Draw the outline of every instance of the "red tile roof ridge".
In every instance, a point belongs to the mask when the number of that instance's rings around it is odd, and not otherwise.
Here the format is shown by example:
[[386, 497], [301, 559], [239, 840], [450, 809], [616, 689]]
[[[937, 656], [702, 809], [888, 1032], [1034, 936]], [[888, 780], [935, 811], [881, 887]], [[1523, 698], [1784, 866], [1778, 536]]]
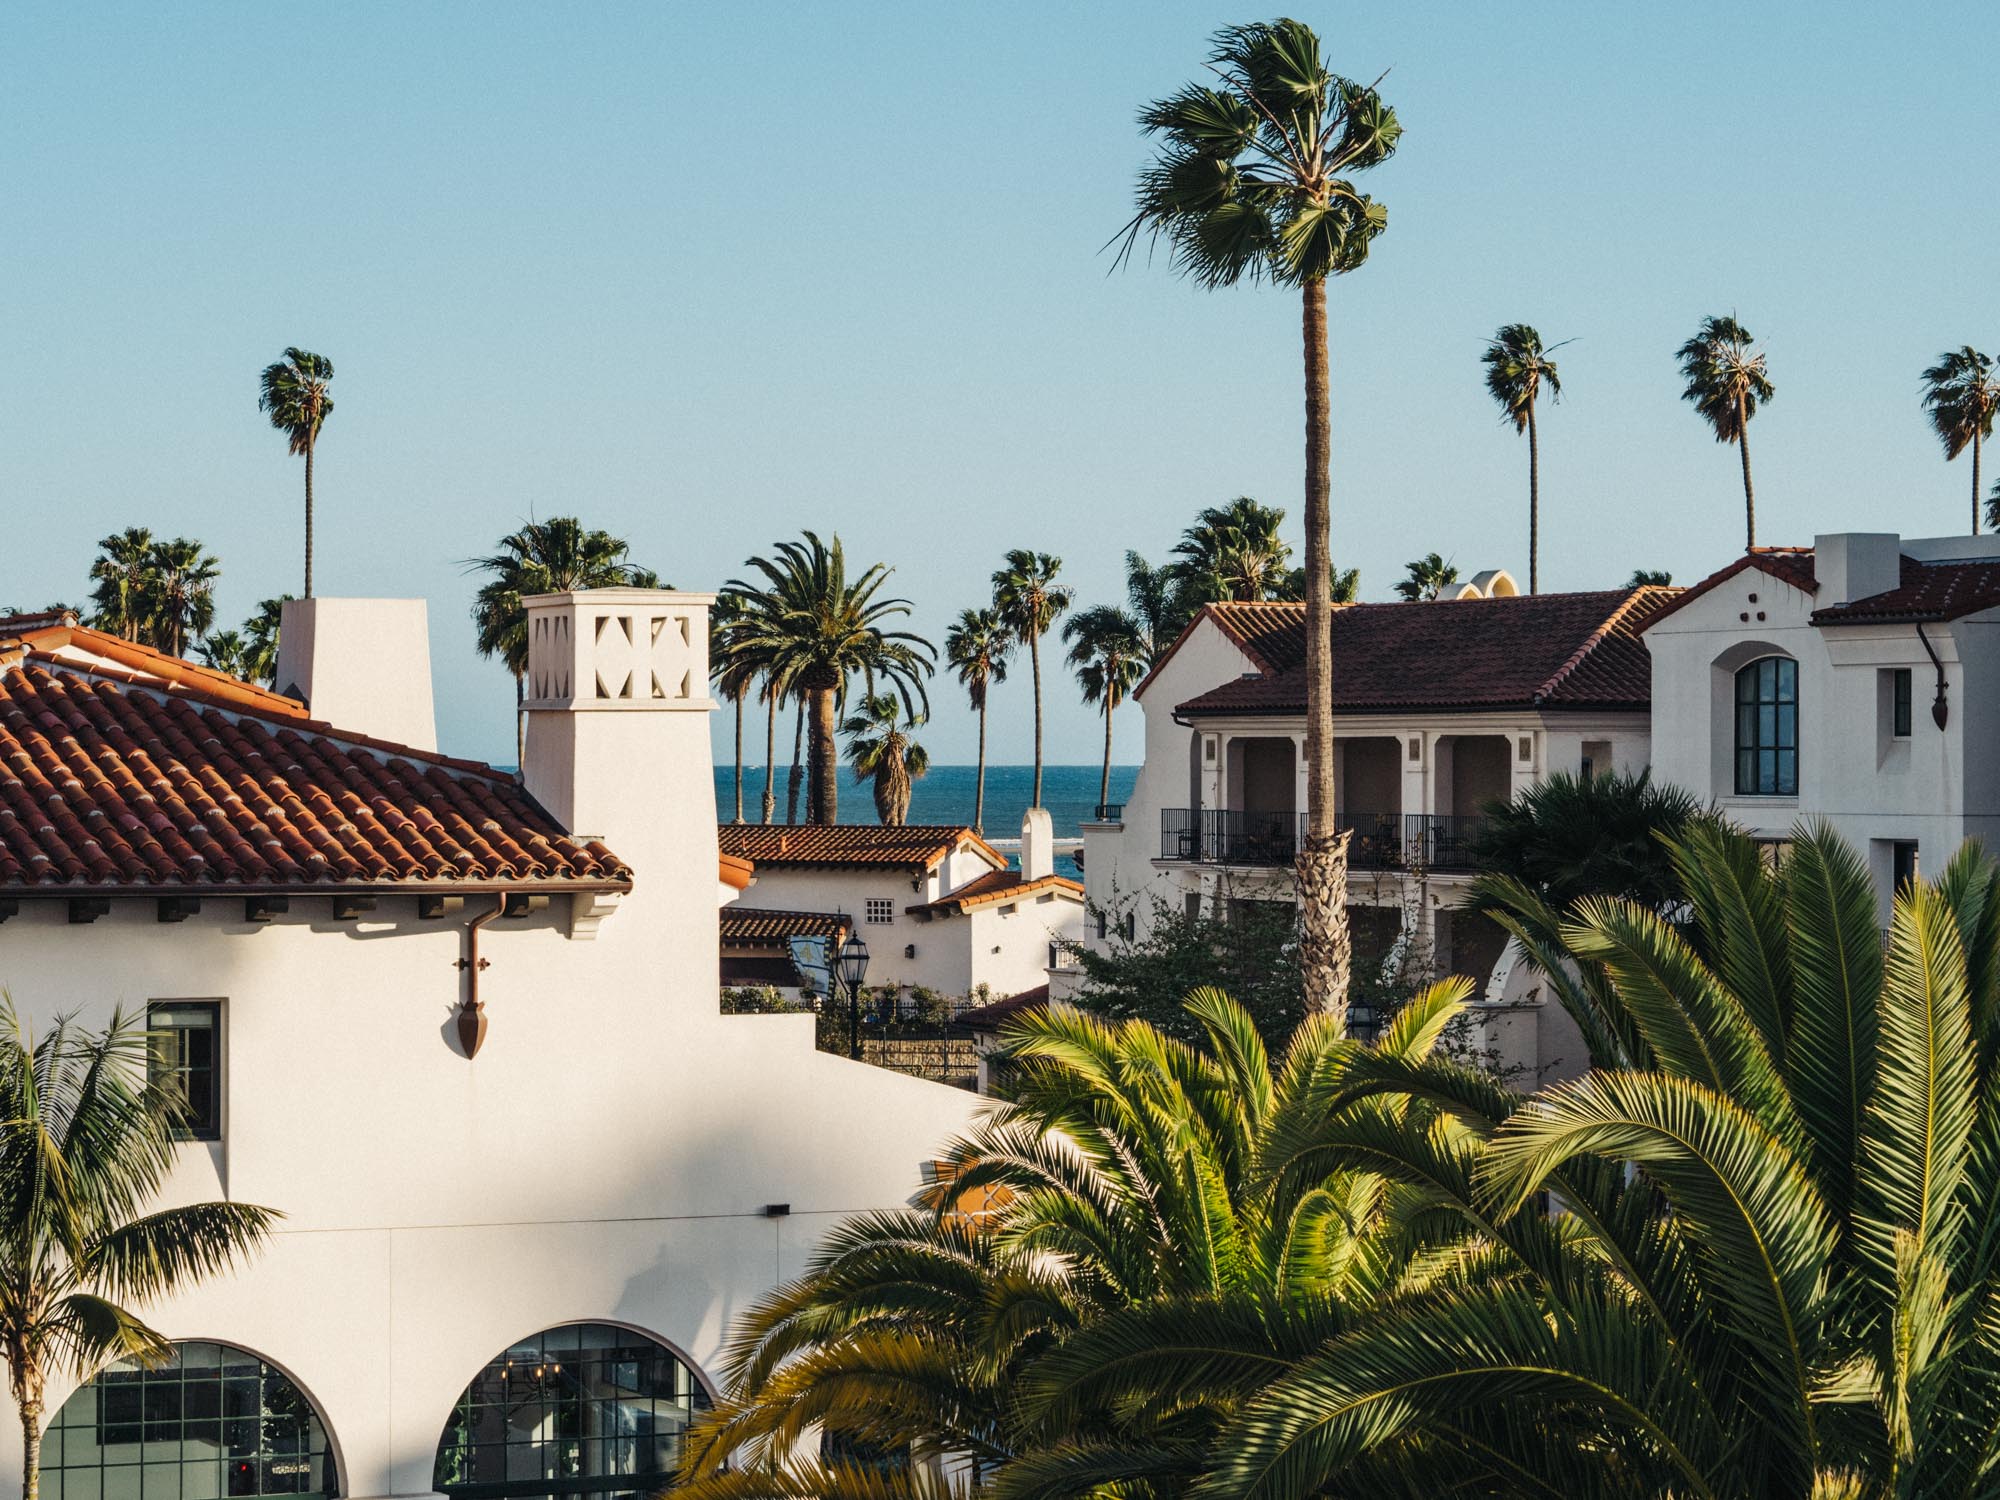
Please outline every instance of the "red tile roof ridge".
[[955, 1024], [983, 1030], [1002, 1022], [1023, 1011], [1044, 1008], [1050, 1003], [1050, 986], [1045, 983], [1037, 987], [995, 1000], [960, 1013], [954, 1020]]
[[1018, 898], [1045, 890], [1065, 890], [1081, 898], [1087, 893], [1081, 884], [1066, 877], [1052, 874], [1030, 881], [1021, 879], [1019, 870], [1008, 869], [984, 874], [935, 901], [914, 904], [904, 909], [911, 913], [963, 908]]
[[1682, 591], [1671, 586], [1653, 585], [1639, 585], [1634, 587], [1608, 618], [1581, 643], [1567, 660], [1538, 688], [1535, 695], [1537, 702], [1553, 694], [1568, 677], [1572, 675], [1609, 635], [1618, 630], [1642, 602], [1664, 604]]
[[1814, 594], [1818, 587], [1813, 561], [1814, 549], [1810, 547], [1766, 546], [1750, 549], [1727, 565], [1685, 589], [1647, 618], [1640, 628], [1642, 633], [1749, 568], [1754, 568], [1804, 593]]
[[[308, 716], [305, 706], [296, 700], [196, 662], [81, 624], [60, 623], [27, 630], [14, 636], [33, 653], [50, 655], [69, 645], [116, 662], [129, 669], [154, 676], [195, 696], [206, 696], [223, 705], [258, 705], [279, 716], [303, 719]], [[0, 639], [7, 638], [6, 620], [0, 618]]]
[[[997, 867], [1004, 868], [1009, 861], [969, 825], [779, 824], [718, 822], [718, 836], [725, 851], [766, 865], [793, 863], [810, 865], [889, 864], [879, 854], [885, 852], [909, 855], [907, 863], [931, 868], [962, 845], [971, 844]], [[878, 852], [878, 857], [867, 857], [871, 848]]]

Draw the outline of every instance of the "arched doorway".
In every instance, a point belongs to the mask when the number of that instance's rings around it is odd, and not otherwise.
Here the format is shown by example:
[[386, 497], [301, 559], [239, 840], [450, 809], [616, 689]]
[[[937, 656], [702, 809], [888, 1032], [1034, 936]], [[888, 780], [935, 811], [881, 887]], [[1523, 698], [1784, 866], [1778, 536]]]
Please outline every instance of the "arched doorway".
[[477, 1373], [453, 1407], [437, 1449], [434, 1487], [454, 1500], [499, 1500], [505, 1497], [585, 1497], [589, 1500], [643, 1500], [671, 1483], [680, 1462], [682, 1436], [695, 1414], [708, 1408], [708, 1394], [694, 1370], [658, 1341], [621, 1326], [592, 1323], [555, 1326], [502, 1350]]
[[250, 1351], [214, 1341], [176, 1343], [171, 1361], [149, 1369], [127, 1359], [112, 1363], [68, 1399], [55, 1417], [44, 1440], [40, 1490], [47, 1500], [212, 1500], [275, 1495], [336, 1497], [341, 1493], [337, 1465], [324, 1421], [308, 1396], [289, 1376]]

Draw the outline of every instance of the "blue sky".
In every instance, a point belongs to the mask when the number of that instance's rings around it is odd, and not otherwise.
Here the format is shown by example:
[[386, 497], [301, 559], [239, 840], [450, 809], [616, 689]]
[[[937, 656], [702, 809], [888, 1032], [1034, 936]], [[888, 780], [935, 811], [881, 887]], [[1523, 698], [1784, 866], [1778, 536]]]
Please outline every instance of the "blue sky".
[[[682, 587], [713, 588], [769, 542], [811, 525], [889, 563], [927, 631], [980, 598], [1004, 548], [1054, 550], [1088, 602], [1115, 598], [1127, 547], [1159, 556], [1198, 506], [1248, 492], [1297, 514], [1301, 458], [1296, 302], [1278, 291], [1199, 292], [1158, 262], [1113, 275], [1100, 247], [1124, 219], [1144, 147], [1135, 110], [1198, 72], [1211, 30], [1257, 11], [1158, 1], [1142, 5], [671, 5], [9, 6], [0, 22], [0, 505], [0, 603], [77, 597], [97, 537], [131, 524], [202, 537], [223, 559], [223, 620], [298, 580], [300, 468], [254, 408], [256, 371], [292, 342], [335, 359], [337, 406], [319, 455], [319, 590], [427, 597], [444, 742], [463, 753], [510, 757], [510, 684], [471, 653], [463, 560], [529, 514], [581, 513]], [[1999, 218], [1989, 180], [2000, 14], [1980, 7], [1307, 5], [1337, 68], [1384, 83], [1407, 128], [1402, 150], [1368, 182], [1392, 219], [1368, 266], [1333, 289], [1335, 551], [1379, 598], [1419, 552], [1525, 571], [1525, 451], [1486, 403], [1476, 356], [1496, 324], [1525, 319], [1559, 340], [1567, 398], [1544, 419], [1544, 585], [1608, 587], [1642, 564], [1692, 578], [1729, 559], [1741, 540], [1738, 471], [1677, 398], [1672, 352], [1705, 313], [1734, 310], [1767, 345], [1779, 396], [1753, 427], [1762, 541], [1799, 541], [1822, 529], [1963, 530], [1969, 505], [1965, 463], [1946, 466], [1917, 409], [1917, 373], [1946, 346], [2000, 347]], [[1058, 676], [1050, 686], [1052, 759], [1094, 760], [1098, 729]], [[995, 696], [994, 758], [1028, 758], [1025, 674]], [[954, 687], [937, 689], [933, 758], [969, 759], [974, 726]]]

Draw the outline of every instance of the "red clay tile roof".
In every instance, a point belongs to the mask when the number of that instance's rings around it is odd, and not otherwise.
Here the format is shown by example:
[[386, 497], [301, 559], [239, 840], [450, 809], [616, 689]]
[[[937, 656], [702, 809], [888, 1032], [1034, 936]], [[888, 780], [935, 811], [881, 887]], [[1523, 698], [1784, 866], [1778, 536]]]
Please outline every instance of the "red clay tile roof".
[[718, 880], [738, 890], [747, 889], [754, 881], [754, 866], [752, 862], [743, 858], [726, 854], [719, 854]]
[[982, 875], [939, 900], [905, 907], [908, 913], [962, 911], [971, 907], [1012, 900], [1046, 891], [1071, 894], [1080, 899], [1085, 895], [1084, 886], [1064, 877], [1052, 875], [1025, 882], [1018, 870], [1001, 870]]
[[1906, 555], [1901, 558], [1899, 587], [1863, 599], [1815, 610], [1811, 620], [1819, 625], [1945, 621], [2000, 606], [2000, 562], [1985, 560], [1958, 562], [1921, 562]]
[[1008, 861], [968, 827], [944, 825], [781, 825], [720, 823], [719, 843], [723, 854], [750, 860], [759, 867], [812, 866], [883, 866], [925, 870], [933, 869], [960, 846], [969, 843], [1003, 869]]
[[850, 930], [852, 918], [842, 914], [747, 908], [732, 904], [719, 908], [720, 942], [726, 947], [783, 945], [794, 937], [824, 936], [840, 937]]
[[1753, 549], [1727, 566], [1680, 592], [1662, 607], [1654, 611], [1641, 628], [1648, 629], [1705, 594], [1749, 569], [1760, 571], [1806, 594], [1816, 593], [1817, 585], [1812, 548], [1766, 547]]
[[[1638, 634], [1645, 622], [1675, 596], [1672, 589], [1649, 586], [1625, 590], [1337, 607], [1332, 617], [1335, 710], [1471, 708], [1509, 706], [1646, 707], [1650, 701], [1650, 661]], [[1221, 685], [1177, 706], [1183, 713], [1303, 713], [1305, 705], [1303, 604], [1208, 605], [1200, 618], [1211, 619], [1263, 669]]]
[[[362, 887], [624, 889], [631, 871], [608, 848], [568, 837], [511, 778], [489, 768], [354, 737], [305, 719], [303, 709], [253, 687], [170, 658], [164, 679], [56, 659], [53, 648], [32, 638], [0, 645], [0, 892], [231, 890], [301, 892]], [[110, 656], [97, 632], [78, 631], [79, 647]]]
[[954, 1018], [955, 1024], [978, 1030], [997, 1030], [1007, 1020], [1023, 1012], [1046, 1008], [1050, 998], [1049, 985], [1044, 985], [963, 1012]]

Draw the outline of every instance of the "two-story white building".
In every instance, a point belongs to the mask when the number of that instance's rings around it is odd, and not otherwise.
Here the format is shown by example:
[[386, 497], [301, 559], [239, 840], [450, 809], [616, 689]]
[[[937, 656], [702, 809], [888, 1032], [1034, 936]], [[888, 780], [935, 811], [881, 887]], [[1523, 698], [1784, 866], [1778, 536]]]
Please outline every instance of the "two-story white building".
[[1647, 620], [1643, 635], [1652, 660], [1655, 777], [1690, 788], [1759, 838], [1781, 843], [1801, 820], [1825, 820], [1868, 858], [1886, 909], [1893, 887], [1919, 868], [1934, 876], [1966, 839], [2000, 836], [2000, 537], [1907, 538], [1888, 532], [1819, 535], [1811, 548], [1758, 548], [1684, 592]]
[[[48, 1500], [219, 1500], [225, 1496], [643, 1497], [664, 1486], [734, 1315], [801, 1267], [813, 1242], [843, 1215], [905, 1203], [935, 1146], [964, 1128], [977, 1102], [965, 1093], [816, 1052], [812, 1017], [719, 1013], [717, 909], [752, 873], [718, 853], [708, 740], [707, 596], [624, 589], [530, 599], [525, 762], [520, 778], [435, 751], [422, 606], [318, 599], [286, 605], [280, 682], [297, 684], [310, 706], [53, 617], [0, 622], [0, 981], [28, 1023], [145, 1014], [193, 1107], [170, 1199], [253, 1201], [284, 1213], [270, 1246], [243, 1267], [143, 1312], [179, 1349], [164, 1369], [114, 1366], [52, 1397], [41, 1484]], [[19, 1426], [0, 1420], [0, 1466], [20, 1464]]]

